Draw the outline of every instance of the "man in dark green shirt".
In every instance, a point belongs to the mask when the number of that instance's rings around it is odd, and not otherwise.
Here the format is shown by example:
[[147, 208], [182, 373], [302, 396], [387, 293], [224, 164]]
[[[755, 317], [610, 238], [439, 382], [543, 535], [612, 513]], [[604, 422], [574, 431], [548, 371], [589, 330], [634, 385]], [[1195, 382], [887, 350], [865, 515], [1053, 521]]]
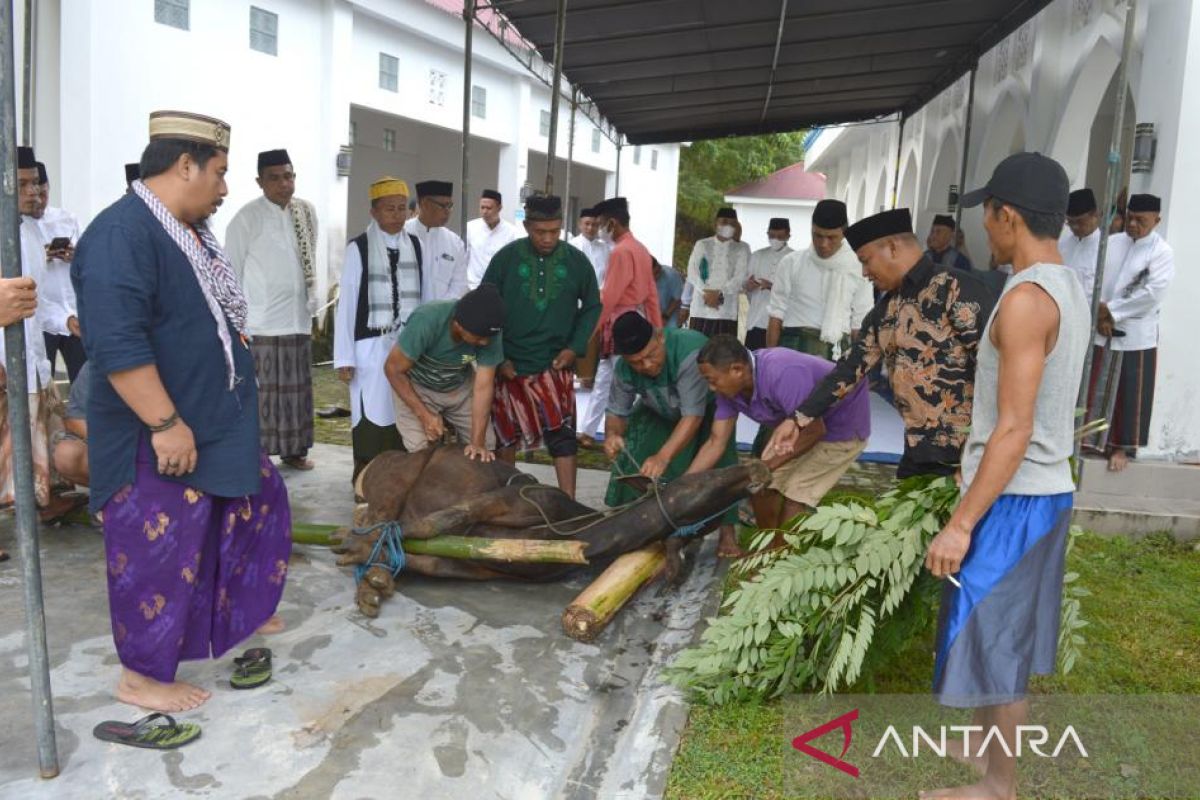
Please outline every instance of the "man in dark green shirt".
[[494, 286], [482, 286], [456, 301], [437, 301], [424, 304], [410, 315], [385, 363], [385, 373], [395, 393], [396, 426], [408, 452], [422, 450], [443, 437], [446, 421], [453, 427], [460, 441], [468, 437], [465, 453], [471, 459], [494, 460], [493, 441], [489, 419], [496, 368], [502, 360], [501, 332], [505, 313], [504, 305]]
[[504, 330], [504, 363], [499, 367], [492, 408], [493, 421], [501, 459], [514, 463], [518, 444], [529, 450], [544, 441], [553, 460], [560, 489], [573, 498], [575, 494], [577, 444], [575, 426], [576, 410], [573, 367], [577, 357], [583, 357], [602, 310], [594, 271], [585, 254], [561, 240], [562, 214], [560, 198], [552, 196], [533, 196], [525, 204], [525, 228], [528, 236], [503, 247], [491, 260], [480, 286], [495, 285], [507, 309]]

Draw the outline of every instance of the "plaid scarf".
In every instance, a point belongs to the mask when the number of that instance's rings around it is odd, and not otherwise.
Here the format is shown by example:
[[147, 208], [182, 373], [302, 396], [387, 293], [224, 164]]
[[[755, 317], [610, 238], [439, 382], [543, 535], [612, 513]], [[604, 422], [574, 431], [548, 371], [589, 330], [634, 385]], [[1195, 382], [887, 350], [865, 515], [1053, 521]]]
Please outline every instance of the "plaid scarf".
[[205, 222], [190, 228], [179, 221], [151, 191], [140, 180], [132, 182], [132, 189], [145, 204], [189, 261], [216, 324], [217, 332], [221, 342], [228, 373], [228, 388], [232, 391], [236, 383], [236, 372], [233, 360], [232, 339], [228, 323], [232, 323], [240, 335], [246, 335], [247, 319], [247, 304], [239, 281], [219, 243]]
[[306, 201], [293, 197], [288, 206], [295, 233], [299, 255], [303, 270], [310, 313], [314, 313], [317, 307], [314, 282], [315, 270], [315, 252], [317, 239], [315, 209]]
[[421, 294], [421, 278], [416, 253], [406, 232], [400, 231], [397, 264], [392, 266], [385, 239], [385, 235], [373, 219], [369, 224], [366, 232], [367, 250], [366, 279], [368, 283], [368, 312], [367, 327], [382, 334], [389, 333], [402, 327], [420, 304]]

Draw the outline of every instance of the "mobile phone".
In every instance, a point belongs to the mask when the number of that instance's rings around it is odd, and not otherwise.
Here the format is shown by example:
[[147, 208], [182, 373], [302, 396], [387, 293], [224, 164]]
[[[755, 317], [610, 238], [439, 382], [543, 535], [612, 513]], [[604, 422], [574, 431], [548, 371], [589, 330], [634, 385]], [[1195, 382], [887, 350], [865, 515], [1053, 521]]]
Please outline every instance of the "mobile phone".
[[54, 251], [67, 249], [71, 247], [71, 241], [69, 237], [55, 237], [48, 246], [49, 250]]

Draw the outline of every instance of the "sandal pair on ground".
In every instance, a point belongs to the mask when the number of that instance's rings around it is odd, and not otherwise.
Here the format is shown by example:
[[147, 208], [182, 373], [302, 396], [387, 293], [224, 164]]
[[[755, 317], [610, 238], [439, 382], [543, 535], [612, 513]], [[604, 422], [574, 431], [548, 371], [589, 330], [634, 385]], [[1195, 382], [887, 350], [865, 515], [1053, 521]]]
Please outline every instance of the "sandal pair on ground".
[[[179, 748], [201, 737], [201, 727], [194, 723], [178, 722], [169, 714], [153, 713], [131, 723], [116, 721], [103, 721], [93, 729], [93, 735], [100, 740], [144, 749], [167, 750]], [[267, 648], [252, 648], [233, 660], [235, 668], [229, 682], [234, 689], [252, 689], [263, 685], [271, 679], [271, 651]]]

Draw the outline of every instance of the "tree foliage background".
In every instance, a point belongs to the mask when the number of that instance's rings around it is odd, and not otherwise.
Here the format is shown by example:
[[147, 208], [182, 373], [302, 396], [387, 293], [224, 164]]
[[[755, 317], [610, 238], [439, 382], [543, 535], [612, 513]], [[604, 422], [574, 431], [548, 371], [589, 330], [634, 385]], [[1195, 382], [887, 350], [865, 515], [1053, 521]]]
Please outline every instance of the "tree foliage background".
[[726, 192], [744, 183], [761, 178], [803, 159], [803, 141], [806, 131], [699, 141], [681, 149], [678, 189], [674, 264], [684, 270], [694, 242], [712, 234], [712, 222]]

